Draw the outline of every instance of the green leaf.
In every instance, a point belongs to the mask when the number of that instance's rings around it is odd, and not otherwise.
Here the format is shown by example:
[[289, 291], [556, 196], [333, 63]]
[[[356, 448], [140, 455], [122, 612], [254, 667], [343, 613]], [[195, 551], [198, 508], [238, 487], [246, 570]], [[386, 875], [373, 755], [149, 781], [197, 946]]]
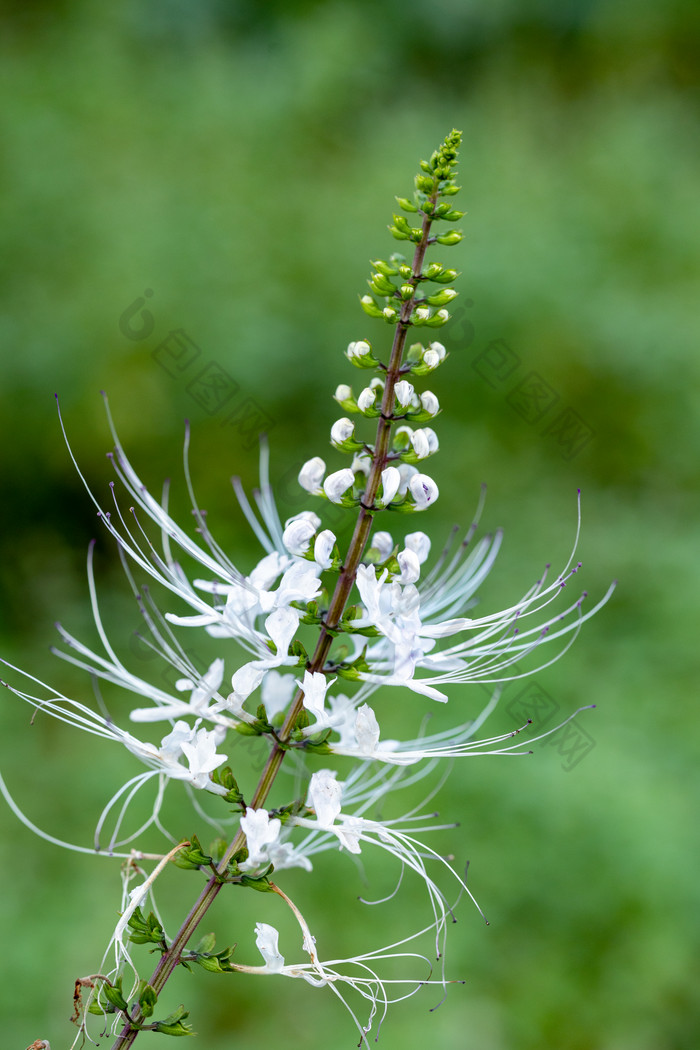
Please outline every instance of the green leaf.
[[209, 972], [220, 973], [233, 972], [234, 968], [230, 961], [236, 947], [235, 945], [226, 948], [217, 953], [210, 952], [194, 953], [186, 958], [190, 961], [195, 962]]
[[152, 1016], [158, 997], [154, 988], [146, 982], [142, 980], [138, 996], [138, 1000], [142, 1015], [145, 1018]]
[[127, 924], [130, 930], [129, 939], [136, 944], [154, 943], [159, 944], [165, 943], [165, 935], [162, 927], [152, 911], [146, 920], [140, 908], [136, 907]]
[[227, 794], [223, 798], [225, 802], [244, 807], [244, 800], [230, 766], [227, 766], [222, 769], [215, 770], [210, 774], [212, 782], [220, 785], [227, 789]]
[[194, 950], [197, 953], [209, 954], [213, 951], [216, 941], [215, 934], [212, 932], [204, 935], [199, 942]]
[[208, 866], [212, 864], [212, 857], [204, 852], [196, 835], [193, 835], [189, 845], [183, 845], [182, 849], [177, 853], [173, 859], [174, 864], [179, 867], [188, 870], [198, 869], [203, 866]]
[[122, 980], [121, 975], [115, 981], [112, 986], [103, 981], [102, 990], [106, 999], [115, 1007], [119, 1010], [127, 1011], [128, 1005], [123, 995], [121, 986]]
[[181, 1005], [170, 1015], [162, 1021], [154, 1023], [152, 1030], [164, 1034], [176, 1036], [183, 1036], [195, 1034], [190, 1025], [184, 1024], [184, 1019], [189, 1016], [189, 1012]]

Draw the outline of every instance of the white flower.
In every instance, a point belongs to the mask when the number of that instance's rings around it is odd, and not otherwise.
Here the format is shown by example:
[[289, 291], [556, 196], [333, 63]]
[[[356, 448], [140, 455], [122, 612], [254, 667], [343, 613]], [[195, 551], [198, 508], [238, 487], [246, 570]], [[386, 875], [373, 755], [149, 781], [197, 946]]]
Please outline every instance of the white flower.
[[273, 593], [271, 604], [278, 609], [287, 606], [293, 602], [307, 602], [315, 598], [320, 591], [321, 585], [318, 576], [319, 570], [317, 566], [305, 561], [301, 561], [290, 566], [283, 575], [277, 591]]
[[438, 450], [439, 444], [437, 436], [434, 430], [428, 427], [416, 429], [411, 435], [411, 443], [415, 452], [417, 457], [421, 459], [433, 454]]
[[433, 480], [424, 474], [417, 473], [411, 477], [409, 484], [409, 488], [415, 502], [416, 509], [421, 510], [425, 509], [436, 501], [439, 494], [437, 486]]
[[341, 824], [336, 826], [334, 830], [341, 847], [347, 849], [349, 853], [357, 854], [361, 854], [361, 849], [360, 842], [365, 829], [364, 822], [360, 819], [352, 817], [345, 817]]
[[430, 456], [430, 447], [427, 435], [424, 429], [411, 430], [409, 436], [414, 453], [419, 460]]
[[[262, 657], [241, 666], [232, 677], [232, 692], [227, 699], [228, 708], [240, 716], [244, 713], [241, 705], [261, 683], [268, 670], [290, 662], [288, 651], [299, 625], [301, 614], [299, 610], [282, 605], [274, 610], [265, 620], [265, 628], [275, 647], [274, 654], [266, 646]], [[297, 573], [295, 581], [289, 584], [289, 601], [301, 600], [306, 591], [305, 585], [308, 581], [306, 563], [301, 563], [293, 569], [305, 570]], [[314, 580], [318, 584], [315, 575]]]
[[256, 923], [256, 944], [265, 962], [266, 971], [270, 973], [280, 973], [284, 966], [284, 957], [280, 954], [278, 945], [279, 935], [277, 929], [266, 923]]
[[404, 541], [406, 549], [413, 551], [416, 555], [420, 564], [423, 564], [427, 559], [429, 555], [431, 547], [431, 542], [428, 536], [424, 533], [420, 531], [406, 535]]
[[314, 559], [317, 565], [323, 570], [330, 568], [333, 561], [333, 552], [336, 542], [336, 536], [331, 530], [323, 530], [318, 535], [315, 541], [314, 548]]
[[333, 424], [330, 435], [331, 443], [336, 446], [340, 446], [354, 436], [355, 427], [352, 421], [346, 417], [342, 417]]
[[376, 551], [380, 561], [386, 561], [392, 554], [394, 547], [394, 543], [390, 534], [385, 531], [379, 531], [373, 534], [371, 541], [370, 550]]
[[183, 692], [190, 690], [191, 694], [189, 701], [161, 702], [159, 705], [147, 708], [136, 708], [130, 712], [130, 717], [133, 721], [144, 722], [151, 722], [191, 715], [198, 717], [211, 717], [216, 712], [208, 706], [214, 697], [221, 701], [218, 692], [223, 680], [224, 670], [224, 661], [217, 657], [200, 679], [184, 678], [176, 681], [175, 686], [178, 691]]
[[401, 380], [394, 386], [394, 391], [398, 404], [403, 408], [410, 406], [415, 394], [413, 385], [409, 382], [405, 380]]
[[363, 339], [359, 341], [351, 342], [347, 348], [346, 355], [350, 361], [354, 358], [361, 358], [371, 353], [371, 347], [369, 343]]
[[424, 391], [420, 396], [421, 408], [432, 416], [436, 416], [440, 410], [438, 399], [435, 394], [430, 391]]
[[246, 843], [249, 855], [245, 863], [241, 866], [243, 870], [251, 870], [269, 861], [268, 847], [277, 842], [279, 838], [282, 825], [278, 818], [270, 819], [269, 814], [264, 808], [255, 810], [247, 806], [245, 815], [240, 818], [240, 826], [246, 837]]
[[352, 388], [346, 384], [340, 384], [336, 389], [334, 396], [334, 399], [339, 402], [343, 402], [352, 399]]
[[263, 663], [252, 662], [242, 666], [233, 673], [231, 681], [232, 692], [227, 699], [228, 706], [234, 711], [242, 712], [242, 704], [261, 684], [265, 676], [267, 668]]
[[316, 495], [320, 494], [323, 477], [325, 470], [325, 462], [319, 457], [314, 457], [305, 463], [302, 467], [298, 477], [298, 481], [301, 487], [311, 494]]
[[351, 468], [354, 474], [361, 473], [368, 477], [371, 467], [371, 458], [367, 453], [361, 452], [363, 453], [356, 453], [353, 457]]
[[420, 560], [414, 551], [407, 549], [397, 554], [397, 559], [401, 572], [398, 581], [401, 584], [407, 584], [414, 583], [420, 578]]
[[373, 710], [368, 704], [363, 704], [357, 711], [355, 726], [355, 734], [359, 750], [364, 753], [371, 754], [376, 750], [380, 735], [380, 728]]
[[303, 681], [296, 684], [304, 691], [304, 707], [316, 719], [318, 724], [313, 727], [314, 732], [322, 728], [326, 728], [324, 706], [325, 696], [330, 683], [326, 676], [320, 672], [311, 672], [307, 670], [304, 674]]
[[432, 341], [422, 355], [422, 365], [423, 369], [431, 371], [438, 367], [444, 360], [447, 353], [444, 345], [436, 341]]
[[261, 698], [269, 721], [273, 720], [275, 716], [285, 711], [294, 694], [295, 688], [295, 681], [291, 674], [282, 674], [271, 668], [264, 675], [262, 682]]
[[399, 475], [400, 479], [398, 491], [398, 495], [402, 496], [406, 494], [408, 490], [411, 478], [418, 474], [417, 468], [412, 464], [404, 462], [400, 462], [398, 466]]
[[383, 506], [388, 505], [393, 499], [399, 488], [401, 477], [399, 470], [393, 466], [388, 466], [381, 473], [382, 493], [381, 502]]
[[217, 738], [217, 730], [198, 729], [192, 741], [182, 741], [181, 748], [189, 764], [188, 774], [182, 777], [198, 788], [208, 788], [210, 784], [209, 774], [221, 765], [227, 760], [227, 754], [216, 754]]
[[364, 413], [373, 407], [375, 403], [377, 395], [377, 390], [371, 387], [367, 387], [362, 390], [358, 396], [357, 401], [358, 408]]
[[336, 780], [337, 770], [321, 770], [314, 773], [311, 778], [308, 791], [308, 801], [311, 808], [315, 811], [319, 825], [326, 827], [331, 826], [340, 812], [343, 785]]
[[320, 518], [312, 512], [306, 511], [287, 520], [282, 539], [285, 547], [292, 555], [301, 556], [308, 551], [311, 541], [321, 524]]
[[275, 662], [280, 663], [286, 661], [290, 644], [298, 628], [300, 616], [299, 610], [282, 606], [274, 610], [265, 621], [265, 627], [276, 648]]
[[276, 841], [267, 847], [267, 856], [269, 863], [273, 864], [276, 871], [296, 867], [300, 867], [307, 871], [312, 871], [312, 863], [302, 851], [297, 849], [289, 842]]
[[323, 484], [323, 490], [330, 501], [337, 504], [341, 503], [344, 495], [354, 482], [354, 474], [351, 468], [344, 468], [327, 476]]

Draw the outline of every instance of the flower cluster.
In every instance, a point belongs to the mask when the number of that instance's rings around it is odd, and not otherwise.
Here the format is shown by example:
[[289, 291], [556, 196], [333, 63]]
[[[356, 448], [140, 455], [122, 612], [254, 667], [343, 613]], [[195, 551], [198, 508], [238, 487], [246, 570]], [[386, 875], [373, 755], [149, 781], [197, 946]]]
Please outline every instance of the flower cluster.
[[[174, 690], [158, 688], [126, 667], [106, 636], [97, 599], [91, 547], [87, 561], [90, 593], [101, 649], [91, 649], [62, 627], [58, 656], [134, 696], [128, 732], [112, 717], [19, 672], [29, 684], [11, 690], [34, 708], [120, 745], [148, 768], [129, 778], [106, 804], [96, 826], [95, 851], [133, 859], [129, 846], [154, 824], [176, 845], [184, 837], [167, 832], [159, 819], [164, 790], [171, 780], [182, 781], [195, 804], [195, 813], [228, 835], [228, 844], [211, 857], [189, 839], [180, 858], [208, 873], [211, 899], [225, 882], [271, 889], [286, 901], [299, 920], [308, 962], [286, 966], [274, 927], [259, 921], [255, 931], [264, 966], [233, 964], [228, 955], [207, 950], [181, 955], [192, 928], [186, 927], [170, 942], [155, 917], [150, 928], [166, 959], [197, 961], [206, 968], [294, 976], [318, 986], [349, 984], [372, 1002], [371, 1013], [389, 1001], [384, 983], [371, 967], [382, 951], [321, 964], [305, 919], [269, 875], [295, 866], [312, 872], [315, 855], [330, 848], [358, 855], [368, 846], [384, 851], [425, 884], [439, 957], [450, 907], [433, 871], [448, 870], [458, 892], [470, 894], [463, 879], [421, 837], [436, 827], [434, 814], [379, 820], [373, 815], [384, 796], [425, 776], [443, 758], [482, 754], [526, 754], [517, 732], [485, 739], [477, 736], [504, 683], [554, 662], [610, 594], [586, 609], [585, 593], [555, 606], [580, 569], [575, 557], [578, 529], [570, 558], [555, 575], [547, 569], [511, 606], [496, 612], [475, 614], [477, 594], [500, 552], [501, 533], [475, 540], [476, 522], [458, 539], [454, 534], [435, 559], [427, 533], [402, 527], [402, 515], [425, 511], [438, 499], [438, 487], [423, 465], [440, 447], [433, 425], [441, 410], [435, 394], [418, 386], [446, 360], [447, 350], [438, 340], [409, 341], [412, 328], [440, 328], [448, 319], [456, 271], [425, 259], [428, 248], [459, 243], [459, 232], [433, 233], [434, 224], [462, 218], [452, 206], [459, 135], [455, 131], [420, 169], [413, 200], [397, 198], [404, 215], [395, 215], [390, 230], [395, 239], [414, 245], [411, 261], [399, 253], [375, 262], [361, 309], [393, 327], [393, 342], [386, 360], [365, 337], [348, 344], [347, 361], [373, 378], [356, 393], [344, 383], [334, 393], [343, 415], [331, 425], [330, 442], [351, 464], [329, 472], [319, 455], [302, 465], [298, 482], [310, 496], [346, 507], [357, 521], [347, 550], [312, 508], [281, 522], [270, 485], [267, 446], [261, 446], [260, 487], [251, 503], [238, 481], [233, 481], [239, 503], [262, 547], [262, 559], [249, 571], [236, 566], [216, 541], [195, 498], [185, 455], [186, 477], [198, 534], [194, 540], [169, 514], [167, 488], [160, 500], [149, 494], [118, 440], [109, 412], [114, 441], [111, 510], [91, 494], [101, 522], [116, 542], [143, 619], [145, 641], [175, 672]], [[493, 697], [482, 713], [456, 717], [453, 728], [429, 735], [409, 731], [402, 739], [382, 738], [382, 713], [392, 707], [391, 687], [416, 693], [424, 702], [446, 704], [456, 683], [492, 684]], [[127, 1046], [148, 1015], [148, 996], [123, 1007], [112, 986], [131, 958], [123, 943], [137, 920], [154, 875], [128, 897], [114, 937], [116, 963], [96, 1004], [125, 1026], [119, 1046]], [[325, 768], [305, 773], [303, 797], [272, 807], [268, 800], [277, 772], [290, 753], [303, 772], [307, 755], [323, 756]], [[227, 763], [240, 736], [255, 739], [267, 759], [258, 786], [242, 790]], [[131, 834], [123, 830], [129, 807], [139, 789], [156, 781], [151, 819]], [[184, 636], [195, 630], [216, 640], [220, 653], [204, 671], [193, 664]], [[135, 568], [158, 583], [178, 604], [164, 614], [133, 573]], [[211, 817], [197, 799], [206, 792], [235, 809], [235, 817]], [[159, 744], [135, 733], [153, 723], [166, 723]], [[342, 781], [332, 763], [335, 755], [358, 760]], [[360, 967], [360, 977], [343, 975], [341, 963]], [[160, 532], [160, 543], [151, 538], [149, 521]], [[430, 978], [408, 980], [412, 990]], [[149, 986], [159, 991], [160, 969]], [[360, 428], [375, 428], [374, 440]]]

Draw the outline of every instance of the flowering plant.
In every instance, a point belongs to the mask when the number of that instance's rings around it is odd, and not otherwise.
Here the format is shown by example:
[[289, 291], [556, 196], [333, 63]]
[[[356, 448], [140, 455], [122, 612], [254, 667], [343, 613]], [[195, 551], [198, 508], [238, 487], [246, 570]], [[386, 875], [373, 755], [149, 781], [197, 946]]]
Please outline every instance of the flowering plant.
[[[115, 442], [112, 465], [128, 499], [128, 510], [111, 482], [114, 509], [107, 510], [90, 492], [103, 525], [115, 540], [147, 632], [146, 642], [178, 674], [174, 692], [155, 687], [125, 666], [107, 637], [98, 607], [91, 545], [87, 568], [92, 609], [102, 648], [94, 652], [61, 626], [59, 656], [99, 679], [124, 688], [136, 698], [128, 731], [105, 712], [55, 690], [13, 666], [26, 684], [8, 687], [38, 711], [121, 745], [146, 767], [121, 785], [97, 820], [94, 847], [70, 845], [84, 852], [101, 852], [123, 861], [121, 914], [98, 972], [76, 982], [76, 1043], [89, 1037], [87, 1017], [98, 1013], [124, 1050], [145, 1030], [180, 1036], [192, 1033], [184, 1006], [157, 1020], [159, 995], [176, 967], [197, 965], [210, 972], [289, 976], [329, 990], [347, 1004], [364, 1044], [376, 1015], [425, 984], [448, 984], [443, 965], [433, 977], [429, 959], [405, 946], [431, 931], [441, 960], [450, 905], [437, 876], [446, 872], [456, 891], [471, 895], [466, 880], [421, 838], [442, 824], [414, 809], [402, 817], [379, 819], [378, 807], [391, 792], [420, 780], [443, 759], [480, 754], [526, 755], [518, 731], [487, 738], [477, 736], [505, 681], [525, 676], [519, 662], [533, 655], [536, 670], [556, 660], [609, 595], [587, 610], [582, 595], [558, 611], [549, 611], [579, 568], [574, 552], [554, 579], [545, 574], [516, 602], [495, 614], [471, 615], [476, 593], [499, 553], [500, 534], [474, 542], [475, 524], [458, 544], [450, 540], [429, 569], [431, 542], [424, 531], [385, 530], [386, 519], [427, 511], [438, 498], [438, 487], [423, 465], [439, 448], [432, 424], [441, 409], [434, 393], [414, 386], [444, 363], [448, 351], [432, 335], [448, 321], [456, 272], [426, 257], [430, 247], [456, 245], [462, 236], [449, 225], [463, 217], [453, 206], [459, 133], [452, 132], [416, 175], [414, 199], [397, 198], [401, 210], [390, 227], [393, 237], [412, 247], [412, 259], [399, 254], [375, 261], [362, 309], [394, 332], [388, 359], [365, 338], [349, 343], [347, 361], [371, 379], [357, 394], [344, 383], [334, 393], [344, 415], [331, 426], [330, 442], [351, 464], [330, 473], [319, 456], [303, 464], [298, 481], [310, 496], [342, 506], [356, 521], [346, 549], [311, 508], [281, 523], [270, 486], [267, 444], [261, 443], [260, 488], [252, 504], [237, 481], [236, 497], [265, 554], [248, 574], [239, 569], [216, 541], [196, 500], [185, 457], [187, 484], [197, 527], [195, 540], [169, 513], [167, 488], [160, 501], [148, 492], [125, 453], [107, 411]], [[357, 855], [374, 846], [424, 881], [429, 906], [426, 926], [401, 935], [394, 944], [346, 959], [327, 959], [299, 906], [279, 884], [292, 866], [312, 872], [316, 854], [333, 849]], [[213, 934], [191, 947], [190, 940], [218, 893], [231, 886], [276, 894], [292, 912], [301, 932], [300, 958], [290, 965], [274, 925], [257, 921], [254, 933], [263, 964], [241, 962], [230, 947], [217, 951]], [[411, 691], [431, 703], [447, 703], [452, 685], [467, 682], [493, 685], [492, 697], [482, 713], [440, 733], [384, 740], [379, 722], [394, 694], [373, 695], [385, 687]], [[153, 900], [154, 882], [169, 863], [202, 872], [205, 884], [178, 931], [167, 933]], [[197, 836], [172, 835], [160, 818], [164, 794], [171, 780], [182, 781], [198, 823], [216, 828], [217, 840], [205, 848]], [[243, 735], [259, 745], [265, 761], [257, 785], [240, 785], [228, 760], [233, 743]], [[196, 667], [180, 638], [193, 630], [217, 640], [222, 652], [203, 672]], [[187, 613], [161, 612], [148, 587], [138, 584], [133, 565], [186, 606]], [[124, 830], [130, 804], [149, 784], [153, 795], [150, 818], [135, 831]], [[388, 979], [380, 974], [382, 960], [398, 957], [418, 967], [408, 978]], [[160, 957], [150, 978], [141, 977], [133, 946], [147, 944]], [[166, 836], [167, 850], [149, 854], [133, 845], [152, 827]], [[283, 764], [296, 773], [296, 796], [272, 799]], [[344, 995], [351, 988], [369, 1003], [368, 1017], [359, 1020]], [[352, 417], [377, 429], [373, 443], [357, 433]], [[145, 738], [147, 724], [164, 725], [159, 744]], [[2, 792], [23, 821], [31, 826], [0, 778]], [[341, 780], [336, 756], [355, 760]], [[409, 342], [413, 329], [427, 329], [427, 340]], [[235, 643], [246, 655], [232, 673]], [[182, 556], [196, 565], [196, 576], [187, 573]]]

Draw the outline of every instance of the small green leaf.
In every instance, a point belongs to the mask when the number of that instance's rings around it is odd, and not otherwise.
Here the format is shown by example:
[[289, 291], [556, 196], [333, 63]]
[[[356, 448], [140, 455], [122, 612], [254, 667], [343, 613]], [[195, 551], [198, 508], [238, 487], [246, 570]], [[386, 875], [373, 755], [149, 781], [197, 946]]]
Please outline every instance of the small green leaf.
[[154, 943], [160, 944], [165, 942], [165, 932], [152, 911], [146, 920], [141, 910], [138, 906], [129, 919], [127, 924], [130, 930], [129, 939], [136, 944]]
[[189, 1012], [181, 1005], [170, 1015], [162, 1021], [154, 1023], [152, 1030], [164, 1034], [176, 1036], [183, 1036], [195, 1034], [190, 1025], [184, 1024], [184, 1019], [189, 1016]]
[[103, 982], [102, 989], [105, 997], [116, 1009], [124, 1011], [128, 1010], [128, 1005], [123, 995], [121, 986], [122, 980], [120, 975], [116, 980], [112, 986]]
[[212, 857], [204, 852], [196, 835], [193, 835], [189, 845], [183, 845], [182, 849], [177, 853], [173, 859], [174, 864], [181, 868], [190, 870], [197, 869], [203, 866], [211, 865], [212, 861]]
[[216, 942], [215, 934], [211, 932], [202, 937], [195, 950], [196, 953], [212, 953]]
[[154, 988], [143, 980], [140, 985], [138, 996], [138, 1000], [142, 1015], [145, 1018], [152, 1016], [158, 997]]

